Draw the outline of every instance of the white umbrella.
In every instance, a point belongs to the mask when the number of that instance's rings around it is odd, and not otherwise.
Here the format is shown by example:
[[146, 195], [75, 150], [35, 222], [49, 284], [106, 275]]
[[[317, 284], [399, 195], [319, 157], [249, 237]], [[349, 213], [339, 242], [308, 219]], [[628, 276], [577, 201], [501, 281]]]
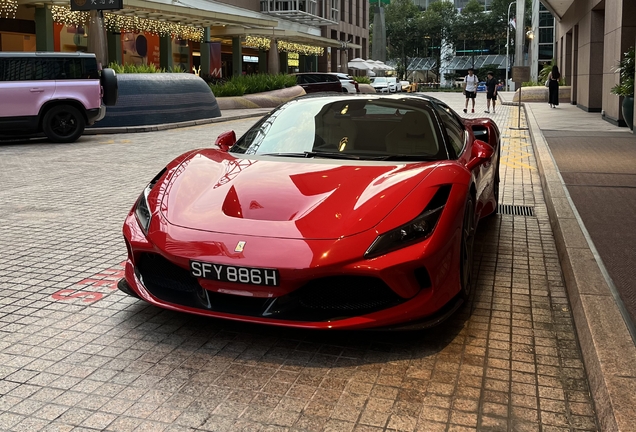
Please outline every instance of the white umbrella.
[[365, 70], [372, 70], [373, 68], [372, 66], [362, 59], [360, 58], [354, 58], [354, 59], [348, 62], [348, 68], [352, 69]]
[[374, 69], [379, 70], [393, 70], [395, 69], [378, 60], [367, 60], [367, 63], [371, 63], [372, 64]]

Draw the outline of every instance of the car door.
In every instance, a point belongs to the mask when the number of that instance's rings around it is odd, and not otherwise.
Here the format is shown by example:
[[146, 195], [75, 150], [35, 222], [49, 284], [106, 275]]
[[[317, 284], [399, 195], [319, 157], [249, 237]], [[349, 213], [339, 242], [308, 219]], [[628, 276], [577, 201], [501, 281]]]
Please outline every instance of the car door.
[[6, 118], [11, 117], [28, 118], [37, 117], [41, 108], [53, 95], [55, 91], [55, 80], [50, 76], [49, 71], [32, 57], [10, 57], [0, 59], [2, 66], [0, 66], [0, 117]]

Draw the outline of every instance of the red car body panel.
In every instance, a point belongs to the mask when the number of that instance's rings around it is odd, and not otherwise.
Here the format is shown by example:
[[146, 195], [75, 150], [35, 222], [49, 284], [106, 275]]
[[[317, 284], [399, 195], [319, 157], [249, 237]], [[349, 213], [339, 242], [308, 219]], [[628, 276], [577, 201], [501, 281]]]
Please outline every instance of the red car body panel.
[[[336, 160], [311, 160], [260, 156], [252, 158], [210, 149], [192, 151], [173, 160], [146, 198], [152, 218], [146, 234], [140, 226], [133, 207], [125, 221], [123, 231], [129, 251], [125, 279], [131, 290], [145, 301], [164, 308], [206, 316], [289, 327], [323, 329], [357, 329], [400, 325], [432, 316], [450, 302], [460, 292], [460, 244], [466, 199], [472, 188], [476, 199], [476, 220], [495, 211], [494, 168], [498, 166], [499, 131], [490, 120], [478, 119], [464, 122], [469, 133], [468, 147], [457, 160], [426, 162], [364, 162]], [[280, 286], [253, 285], [198, 279], [199, 285], [208, 292], [252, 299], [273, 299], [290, 295], [311, 281], [343, 275], [380, 278], [401, 300], [398, 304], [366, 315], [314, 321], [247, 315], [198, 308], [169, 302], [154, 295], [145, 287], [135, 269], [143, 253], [157, 254], [188, 272], [190, 260], [235, 266], [279, 269]], [[370, 259], [364, 257], [366, 251], [378, 236], [411, 221], [420, 215], [440, 186], [453, 185], [433, 234], [424, 240]], [[465, 167], [472, 157], [473, 127], [488, 130], [490, 143], [496, 148], [494, 158], [470, 171]], [[414, 274], [422, 267], [427, 270], [431, 283], [423, 287]], [[243, 250], [235, 252], [238, 242], [246, 242]]]

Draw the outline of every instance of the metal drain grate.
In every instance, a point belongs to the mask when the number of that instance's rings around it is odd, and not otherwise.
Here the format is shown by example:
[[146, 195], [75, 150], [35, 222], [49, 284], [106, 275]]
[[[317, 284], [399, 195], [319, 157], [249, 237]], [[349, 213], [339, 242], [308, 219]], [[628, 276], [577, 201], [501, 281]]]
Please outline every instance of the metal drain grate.
[[499, 204], [498, 209], [499, 214], [505, 215], [526, 216], [534, 216], [534, 208], [529, 206], [524, 206], [503, 204]]

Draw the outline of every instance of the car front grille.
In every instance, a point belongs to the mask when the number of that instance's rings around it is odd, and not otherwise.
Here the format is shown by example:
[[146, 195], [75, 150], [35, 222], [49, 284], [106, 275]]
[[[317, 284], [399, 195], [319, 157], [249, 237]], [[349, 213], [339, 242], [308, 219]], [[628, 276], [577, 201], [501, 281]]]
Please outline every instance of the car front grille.
[[265, 317], [287, 320], [306, 321], [322, 321], [340, 319], [367, 314], [394, 306], [404, 301], [379, 278], [348, 275], [315, 279], [286, 295], [274, 298], [258, 298], [218, 293], [203, 289], [195, 277], [191, 276], [189, 271], [176, 265], [159, 254], [143, 253], [138, 258], [135, 270], [138, 277], [149, 292], [160, 300], [179, 305], [206, 310], [246, 316]]

